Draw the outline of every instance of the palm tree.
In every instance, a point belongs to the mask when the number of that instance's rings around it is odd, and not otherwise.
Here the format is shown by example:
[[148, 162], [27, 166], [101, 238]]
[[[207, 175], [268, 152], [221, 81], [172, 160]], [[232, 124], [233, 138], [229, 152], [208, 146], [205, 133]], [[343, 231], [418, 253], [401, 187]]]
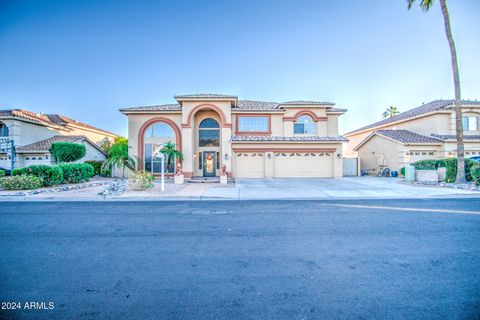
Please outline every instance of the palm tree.
[[[461, 110], [461, 91], [459, 71], [455, 44], [450, 25], [450, 20], [446, 0], [440, 0], [441, 9], [443, 15], [446, 34], [450, 49], [455, 93], [455, 104], [456, 126], [457, 152], [457, 172], [456, 183], [462, 183], [466, 182], [465, 173], [465, 161], [463, 137], [462, 108]], [[423, 11], [427, 11], [433, 6], [433, 0], [420, 0], [419, 4]], [[408, 5], [408, 9], [410, 9], [416, 0], [407, 0]]]
[[171, 142], [168, 142], [163, 145], [163, 147], [160, 151], [160, 153], [164, 154], [167, 159], [167, 170], [169, 169], [172, 162], [175, 158], [177, 158], [181, 160], [183, 160], [183, 154], [179, 151], [176, 148], [175, 144]]
[[125, 168], [129, 168], [130, 170], [135, 171], [135, 160], [129, 156], [128, 151], [128, 139], [119, 137], [115, 139], [115, 142], [110, 146], [108, 154], [108, 158], [103, 164], [102, 168], [107, 168], [111, 170], [115, 167], [122, 168], [122, 177], [125, 178]]
[[385, 118], [390, 118], [394, 116], [399, 114], [400, 113], [396, 106], [390, 106], [389, 108], [385, 108], [387, 109], [383, 112], [382, 116], [385, 120]]

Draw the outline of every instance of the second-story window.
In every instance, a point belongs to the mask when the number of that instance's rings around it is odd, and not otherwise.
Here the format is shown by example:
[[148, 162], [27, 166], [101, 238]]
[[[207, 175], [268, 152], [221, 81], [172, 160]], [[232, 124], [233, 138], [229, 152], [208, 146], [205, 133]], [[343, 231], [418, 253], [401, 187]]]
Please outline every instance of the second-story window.
[[199, 147], [216, 147], [220, 146], [220, 127], [217, 121], [211, 118], [207, 118], [202, 120], [199, 126]]
[[8, 137], [9, 135], [8, 127], [4, 123], [0, 122], [0, 137]]
[[237, 131], [242, 132], [265, 132], [265, 133], [269, 131], [269, 117], [267, 116], [239, 116], [238, 119], [238, 126]]
[[307, 135], [314, 135], [316, 134], [315, 129], [315, 124], [313, 120], [310, 116], [306, 115], [301, 115], [294, 124], [294, 134]]
[[464, 131], [474, 131], [479, 130], [478, 125], [478, 117], [474, 116], [463, 116], [463, 127]]

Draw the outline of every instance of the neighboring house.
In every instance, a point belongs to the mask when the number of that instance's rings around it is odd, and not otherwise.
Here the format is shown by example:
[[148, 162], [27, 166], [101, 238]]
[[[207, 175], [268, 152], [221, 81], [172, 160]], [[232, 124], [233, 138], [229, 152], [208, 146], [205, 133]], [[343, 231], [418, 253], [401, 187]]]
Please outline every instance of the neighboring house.
[[[211, 94], [174, 96], [179, 103], [119, 109], [128, 116], [130, 154], [139, 160], [138, 167], [159, 175], [160, 163], [159, 151], [165, 142], [172, 141], [183, 154], [182, 168], [186, 177], [200, 176], [205, 177], [220, 175], [222, 166], [226, 165], [226, 170], [229, 175], [238, 178], [311, 177], [342, 177], [342, 143], [347, 140], [338, 134], [338, 117], [347, 110], [335, 108], [333, 103], [310, 101], [297, 101], [281, 103], [246, 100], [238, 100], [236, 96]], [[171, 174], [175, 171], [173, 162], [168, 169]]]
[[[455, 109], [454, 100], [435, 100], [421, 106], [380, 121], [345, 134], [349, 141], [347, 145], [345, 156], [350, 157], [358, 156], [361, 164], [361, 169], [373, 174], [378, 173], [379, 169], [385, 167], [395, 170], [415, 161], [426, 159], [436, 159], [456, 156]], [[468, 157], [480, 155], [480, 129], [479, 125], [480, 109], [480, 102], [474, 101], [462, 101], [465, 155]]]
[[[117, 135], [58, 114], [41, 114], [19, 109], [11, 109], [7, 110], [0, 110], [0, 141], [12, 140], [15, 148], [15, 167], [23, 167], [35, 164], [52, 164], [53, 160], [50, 155], [49, 149], [52, 143], [62, 141], [80, 143], [85, 144], [87, 148], [86, 156], [80, 161], [91, 160], [104, 160], [106, 156], [100, 145], [106, 140], [112, 141]], [[11, 161], [10, 156], [6, 151], [6, 146], [3, 142], [0, 146], [0, 167], [11, 169]]]

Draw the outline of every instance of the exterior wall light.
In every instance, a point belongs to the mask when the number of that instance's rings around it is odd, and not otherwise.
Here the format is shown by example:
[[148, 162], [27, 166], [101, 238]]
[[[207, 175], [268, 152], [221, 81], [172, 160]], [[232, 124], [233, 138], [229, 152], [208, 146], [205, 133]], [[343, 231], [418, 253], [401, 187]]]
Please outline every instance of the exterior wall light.
[[267, 159], [271, 159], [271, 153], [268, 153], [267, 157], [269, 158]]
[[341, 154], [339, 152], [337, 155], [338, 160], [339, 159], [341, 159]]
[[193, 156], [196, 161], [197, 158], [197, 153], [194, 153]]
[[224, 156], [225, 161], [226, 160], [229, 160], [229, 155], [226, 153]]

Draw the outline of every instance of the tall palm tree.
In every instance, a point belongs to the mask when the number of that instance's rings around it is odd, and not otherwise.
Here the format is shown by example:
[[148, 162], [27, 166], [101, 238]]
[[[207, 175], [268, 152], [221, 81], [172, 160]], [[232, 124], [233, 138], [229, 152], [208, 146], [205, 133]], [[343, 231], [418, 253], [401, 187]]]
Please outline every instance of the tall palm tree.
[[[457, 152], [457, 172], [456, 183], [462, 183], [466, 182], [465, 173], [465, 157], [464, 153], [463, 130], [461, 100], [461, 91], [459, 71], [455, 44], [450, 25], [450, 20], [446, 0], [440, 0], [441, 9], [443, 15], [446, 34], [450, 49], [455, 93], [455, 104], [456, 126]], [[427, 11], [433, 6], [433, 0], [420, 0], [419, 4], [422, 10]], [[416, 1], [417, 0], [407, 0], [408, 6], [409, 10]]]
[[388, 107], [390, 108], [386, 108], [382, 115], [383, 118], [390, 118], [400, 113], [397, 107], [393, 106]]
[[176, 158], [183, 160], [183, 154], [179, 151], [176, 148], [175, 144], [171, 142], [168, 142], [163, 145], [163, 148], [159, 151], [163, 154], [164, 154], [167, 159], [167, 170], [169, 169], [172, 162]]
[[108, 154], [108, 159], [104, 163], [102, 167], [107, 168], [111, 170], [115, 167], [122, 168], [122, 177], [125, 178], [125, 168], [129, 168], [130, 170], [135, 171], [135, 160], [129, 156], [128, 149], [128, 140], [120, 137], [116, 139], [114, 143], [110, 146]]

